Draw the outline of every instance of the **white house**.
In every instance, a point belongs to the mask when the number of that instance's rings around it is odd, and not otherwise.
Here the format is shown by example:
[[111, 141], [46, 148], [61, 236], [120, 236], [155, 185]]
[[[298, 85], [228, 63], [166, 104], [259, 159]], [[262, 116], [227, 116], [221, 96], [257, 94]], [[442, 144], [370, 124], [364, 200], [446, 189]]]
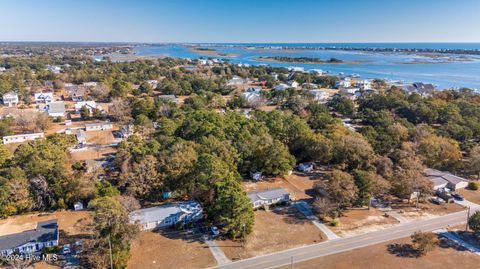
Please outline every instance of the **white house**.
[[76, 102], [74, 106], [75, 110], [76, 113], [80, 113], [81, 109], [85, 106], [90, 112], [91, 114], [93, 109], [97, 108], [96, 102], [94, 101], [79, 101], [81, 102]]
[[86, 87], [96, 87], [98, 84], [98, 82], [84, 82], [82, 85]]
[[59, 66], [53, 65], [49, 65], [48, 67], [47, 65], [47, 70], [57, 74], [61, 72], [62, 68]]
[[234, 77], [227, 82], [227, 86], [235, 86], [242, 85], [246, 83], [246, 80], [238, 76], [232, 76]]
[[186, 224], [200, 220], [203, 218], [203, 210], [201, 206], [198, 202], [192, 200], [190, 201], [171, 203], [162, 205], [138, 210], [134, 211], [129, 214], [130, 222], [139, 224], [142, 230], [148, 230], [158, 228], [162, 228], [174, 226], [178, 223]]
[[5, 136], [3, 138], [3, 144], [17, 143], [21, 143], [26, 141], [35, 140], [39, 138], [43, 138], [44, 137], [44, 133], [42, 132], [40, 133], [21, 134], [17, 135]]
[[282, 91], [287, 89], [291, 87], [290, 86], [286, 84], [282, 83], [277, 85], [273, 88], [273, 89], [277, 91]]
[[65, 105], [63, 101], [58, 101], [54, 102], [50, 102], [46, 104], [43, 104], [39, 105], [40, 111], [47, 113], [48, 113], [49, 116], [54, 117], [64, 117], [65, 115]]
[[34, 97], [36, 104], [45, 104], [54, 101], [54, 97], [53, 92], [45, 92], [43, 93], [36, 93], [35, 92]]
[[87, 143], [86, 135], [84, 130], [82, 129], [77, 129], [76, 132], [76, 137], [79, 144], [84, 145]]
[[300, 84], [296, 81], [289, 81], [288, 84], [291, 88], [297, 88], [299, 85]]
[[270, 189], [252, 192], [247, 193], [247, 195], [251, 201], [254, 209], [259, 208], [263, 206], [269, 206], [277, 204], [289, 202], [290, 200], [290, 194], [283, 188], [274, 188]]
[[428, 168], [424, 170], [424, 175], [432, 182], [434, 186], [434, 190], [437, 190], [445, 187], [452, 190], [455, 190], [467, 187], [468, 183], [466, 179], [456, 176], [448, 172], [445, 172], [434, 169]]
[[336, 82], [335, 87], [338, 88], [342, 88], [351, 87], [351, 79], [348, 77], [346, 77], [342, 79], [341, 80]]
[[20, 254], [29, 254], [41, 252], [43, 248], [47, 247], [58, 246], [59, 238], [59, 233], [57, 219], [43, 221], [37, 223], [37, 227], [34, 229], [8, 235], [0, 236], [0, 256], [5, 256], [17, 252]]
[[74, 203], [74, 210], [77, 211], [82, 210], [84, 209], [84, 205], [83, 204], [81, 201], [78, 201]]
[[85, 127], [86, 131], [93, 131], [106, 130], [113, 129], [113, 124], [110, 122], [97, 122], [95, 123], [85, 124]]
[[323, 90], [317, 89], [312, 89], [314, 90], [307, 91], [311, 94], [312, 94], [315, 101], [319, 101], [319, 102], [328, 100], [331, 97], [329, 93]]
[[262, 98], [260, 93], [254, 92], [245, 92], [240, 95], [249, 103], [257, 103], [262, 101]]
[[2, 99], [3, 104], [7, 105], [10, 107], [14, 105], [17, 105], [19, 101], [18, 95], [17, 93], [13, 91], [6, 92], [8, 93], [3, 94]]

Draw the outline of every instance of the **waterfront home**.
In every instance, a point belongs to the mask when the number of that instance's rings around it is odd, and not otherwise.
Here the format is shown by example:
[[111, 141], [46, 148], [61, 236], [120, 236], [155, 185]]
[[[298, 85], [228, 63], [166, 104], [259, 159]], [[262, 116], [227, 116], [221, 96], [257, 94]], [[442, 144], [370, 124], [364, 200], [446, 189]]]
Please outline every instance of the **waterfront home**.
[[4, 105], [8, 105], [10, 107], [14, 105], [17, 105], [19, 101], [18, 95], [17, 93], [13, 91], [10, 91], [2, 95], [2, 101]]
[[197, 201], [192, 200], [188, 201], [165, 204], [158, 206], [146, 208], [134, 211], [129, 214], [130, 222], [139, 224], [142, 230], [147, 230], [171, 227], [180, 223], [183, 225], [201, 220], [203, 217], [203, 210], [201, 206]]
[[37, 223], [37, 227], [34, 229], [8, 235], [0, 236], [0, 256], [5, 256], [13, 253], [26, 254], [36, 253], [41, 251], [46, 247], [58, 246], [59, 238], [59, 232], [56, 218], [51, 220], [43, 221]]
[[335, 83], [335, 88], [347, 88], [352, 86], [350, 77], [346, 77], [344, 78], [343, 78]]
[[254, 209], [262, 207], [266, 207], [282, 203], [286, 203], [290, 201], [290, 195], [286, 189], [282, 188], [274, 188], [270, 189], [252, 192], [247, 193], [247, 195], [251, 201]]
[[55, 102], [50, 102], [46, 104], [43, 104], [39, 105], [40, 112], [41, 111], [47, 113], [48, 113], [49, 116], [54, 117], [64, 117], [65, 115], [65, 105], [63, 101], [57, 101]]
[[54, 97], [53, 92], [44, 92], [42, 93], [35, 93], [34, 95], [34, 99], [36, 104], [45, 104], [54, 101]]
[[425, 84], [421, 82], [416, 82], [411, 85], [408, 85], [404, 86], [403, 90], [408, 94], [411, 94], [416, 93], [424, 97], [430, 96], [430, 95], [434, 93], [435, 89], [435, 86], [432, 84]]
[[106, 122], [99, 122], [87, 124], [85, 124], [85, 127], [86, 131], [93, 131], [106, 130], [113, 129], [113, 124], [110, 122], [104, 121]]
[[39, 133], [35, 133], [23, 134], [16, 135], [6, 136], [3, 137], [3, 144], [18, 143], [22, 143], [26, 141], [34, 140], [45, 137], [43, 132]]

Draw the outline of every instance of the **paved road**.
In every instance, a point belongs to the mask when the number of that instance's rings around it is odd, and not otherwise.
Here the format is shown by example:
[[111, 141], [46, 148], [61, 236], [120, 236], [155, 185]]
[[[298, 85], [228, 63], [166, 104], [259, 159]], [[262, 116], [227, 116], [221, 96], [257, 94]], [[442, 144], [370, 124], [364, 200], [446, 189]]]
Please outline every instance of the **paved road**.
[[393, 227], [365, 234], [328, 241], [312, 245], [296, 248], [243, 260], [215, 267], [215, 268], [230, 269], [244, 268], [245, 269], [261, 269], [274, 268], [291, 264], [291, 256], [295, 262], [299, 262], [350, 250], [380, 243], [409, 236], [416, 231], [431, 231], [440, 229], [452, 225], [465, 223], [467, 215], [466, 210], [454, 213], [426, 220], [415, 221], [398, 225]]

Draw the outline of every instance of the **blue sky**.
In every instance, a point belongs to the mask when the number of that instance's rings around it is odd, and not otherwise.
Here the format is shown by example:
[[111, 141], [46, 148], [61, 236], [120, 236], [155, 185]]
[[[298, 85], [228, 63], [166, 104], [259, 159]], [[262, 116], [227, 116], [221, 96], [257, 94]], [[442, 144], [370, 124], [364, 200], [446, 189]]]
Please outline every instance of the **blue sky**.
[[129, 1], [119, 0], [0, 0], [0, 41], [61, 41], [176, 42], [480, 42], [480, 0], [306, 0], [156, 0], [133, 0]]

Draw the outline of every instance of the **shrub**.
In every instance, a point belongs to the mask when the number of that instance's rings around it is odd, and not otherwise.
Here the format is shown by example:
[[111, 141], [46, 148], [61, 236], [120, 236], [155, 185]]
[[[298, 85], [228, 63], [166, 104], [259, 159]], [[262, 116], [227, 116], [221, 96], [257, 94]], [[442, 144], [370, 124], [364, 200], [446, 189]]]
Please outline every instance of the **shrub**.
[[469, 182], [467, 188], [471, 190], [478, 190], [479, 188], [479, 183], [477, 182]]

